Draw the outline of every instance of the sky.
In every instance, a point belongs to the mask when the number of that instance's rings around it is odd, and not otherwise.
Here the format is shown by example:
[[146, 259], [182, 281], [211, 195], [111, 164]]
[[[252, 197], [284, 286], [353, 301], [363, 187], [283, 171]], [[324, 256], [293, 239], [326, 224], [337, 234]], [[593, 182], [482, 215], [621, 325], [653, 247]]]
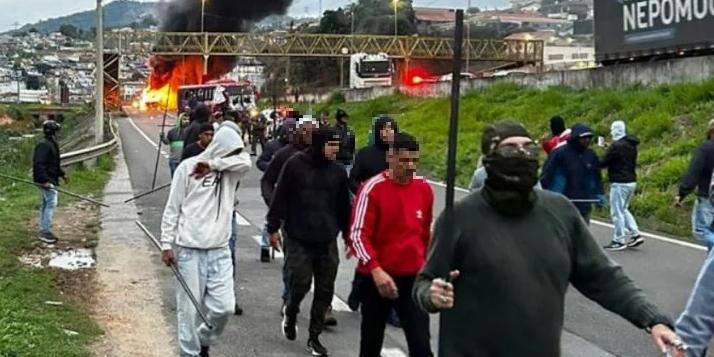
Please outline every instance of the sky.
[[[16, 23], [21, 26], [27, 23], [32, 23], [42, 20], [66, 15], [95, 8], [96, 0], [0, 0], [3, 9], [0, 13], [0, 32], [8, 31], [15, 28]], [[295, 0], [289, 12], [292, 16], [318, 15], [320, 0]], [[414, 0], [414, 6], [464, 8], [468, 0]], [[471, 0], [472, 6], [486, 7], [490, 8], [507, 5], [507, 0]], [[351, 0], [322, 0], [322, 6], [323, 10], [349, 4]], [[104, 0], [105, 4], [111, 1]], [[136, 0], [140, 1], [152, 1], [150, 0]]]

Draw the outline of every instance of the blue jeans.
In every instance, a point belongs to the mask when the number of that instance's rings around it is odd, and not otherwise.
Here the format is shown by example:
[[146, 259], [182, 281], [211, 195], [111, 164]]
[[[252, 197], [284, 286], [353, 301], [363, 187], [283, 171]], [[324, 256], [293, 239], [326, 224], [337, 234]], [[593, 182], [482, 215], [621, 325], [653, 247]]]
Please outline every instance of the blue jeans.
[[711, 250], [714, 245], [714, 208], [707, 198], [703, 197], [697, 197], [695, 203], [692, 214], [692, 227], [694, 236], [700, 240], [706, 245], [708, 250]]
[[705, 357], [709, 342], [714, 335], [714, 292], [714, 255], [710, 251], [701, 269], [684, 311], [676, 322], [676, 332], [681, 338], [683, 343], [688, 346], [687, 356], [692, 357]]
[[639, 235], [639, 230], [638, 225], [634, 217], [629, 210], [630, 201], [634, 195], [636, 187], [636, 183], [612, 183], [610, 187], [610, 211], [613, 224], [615, 227], [613, 241], [626, 245], [628, 236], [634, 236]]
[[233, 269], [229, 247], [213, 249], [197, 249], [178, 247], [176, 249], [177, 268], [184, 278], [190, 290], [196, 299], [205, 306], [209, 322], [213, 325], [213, 329], [209, 329], [204, 323], [199, 324], [200, 319], [196, 310], [186, 293], [177, 282], [176, 287], [178, 334], [179, 352], [180, 357], [195, 357], [199, 356], [201, 346], [210, 346], [214, 344], [223, 331], [230, 317], [233, 313], [235, 304]]
[[54, 189], [41, 189], [41, 197], [40, 214], [39, 227], [41, 233], [47, 233], [51, 232], [52, 228], [52, 223], [54, 210], [58, 203], [57, 191]]
[[169, 161], [169, 165], [171, 176], [172, 178], [173, 176], [175, 171], [179, 165], [180, 164], [180, 160], [174, 160], [170, 159]]

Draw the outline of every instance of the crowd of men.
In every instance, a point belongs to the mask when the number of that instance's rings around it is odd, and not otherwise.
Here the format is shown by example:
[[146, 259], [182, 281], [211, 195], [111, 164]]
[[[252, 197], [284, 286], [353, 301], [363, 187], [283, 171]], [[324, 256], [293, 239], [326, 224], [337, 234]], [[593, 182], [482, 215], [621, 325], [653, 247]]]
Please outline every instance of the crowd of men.
[[[396, 320], [404, 331], [410, 356], [433, 356], [428, 313], [441, 313], [440, 352], [442, 356], [559, 356], [566, 291], [569, 284], [594, 301], [650, 333], [658, 350], [677, 356], [704, 356], [714, 330], [713, 255], [708, 255], [686, 307], [676, 324], [660, 311], [596, 243], [588, 228], [593, 205], [609, 206], [615, 230], [606, 250], [619, 251], [637, 247], [645, 243], [629, 205], [637, 186], [637, 138], [627, 134], [624, 120], [611, 123], [611, 144], [598, 140], [607, 153], [600, 159], [593, 149], [594, 132], [584, 124], [575, 124], [568, 130], [562, 117], [551, 118], [551, 133], [537, 143], [523, 125], [508, 121], [489, 124], [481, 138], [481, 157], [472, 182], [472, 193], [455, 205], [453, 211], [441, 213], [432, 229], [434, 195], [428, 182], [416, 174], [420, 150], [418, 141], [388, 116], [375, 117], [368, 145], [357, 151], [348, 113], [338, 110], [331, 125], [326, 112], [317, 119], [290, 111], [271, 142], [253, 139], [253, 155], [259, 142], [262, 150], [255, 163], [263, 173], [260, 190], [268, 208], [260, 253], [261, 262], [270, 262], [272, 249], [284, 252], [281, 331], [288, 340], [296, 340], [301, 302], [314, 285], [307, 347], [312, 356], [328, 356], [328, 348], [319, 340], [325, 326], [338, 324], [330, 310], [339, 260], [338, 236], [344, 241], [346, 257], [358, 260], [348, 305], [361, 313], [360, 357], [380, 357], [386, 323]], [[161, 225], [162, 262], [176, 266], [187, 282], [189, 290], [176, 289], [179, 355], [207, 357], [232, 315], [240, 312], [234, 291], [237, 189], [253, 163], [244, 143], [245, 127], [240, 115], [228, 112], [215, 113], [200, 103], [179, 116], [174, 128], [160, 139], [169, 146], [172, 182]], [[714, 212], [711, 189], [714, 160], [714, 119], [680, 186], [675, 205], [696, 190], [692, 231], [711, 249], [714, 244]], [[52, 212], [57, 202], [55, 187], [64, 173], [60, 167], [56, 134], [60, 125], [49, 120], [43, 124], [45, 139], [37, 145], [34, 157], [34, 180], [41, 188], [40, 239], [50, 244], [58, 240], [51, 231]], [[208, 321], [200, 324], [191, 294], [206, 308]], [[610, 184], [609, 200], [605, 197], [601, 170], [607, 170]], [[263, 117], [258, 123], [261, 137], [267, 121]], [[539, 158], [544, 150], [548, 154], [541, 168]]]

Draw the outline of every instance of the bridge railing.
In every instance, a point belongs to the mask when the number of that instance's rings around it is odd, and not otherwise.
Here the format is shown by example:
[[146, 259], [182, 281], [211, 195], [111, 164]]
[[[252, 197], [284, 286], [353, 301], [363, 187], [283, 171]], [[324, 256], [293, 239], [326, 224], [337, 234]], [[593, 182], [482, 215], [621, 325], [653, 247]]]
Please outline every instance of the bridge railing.
[[[137, 31], [135, 32], [109, 32], [105, 34], [105, 48], [124, 54], [191, 55], [234, 56], [282, 56], [305, 57], [341, 57], [360, 52], [371, 53], [383, 52], [394, 58], [417, 59], [450, 59], [453, 55], [453, 39], [447, 38], [408, 36], [351, 35], [288, 33], [185, 33]], [[543, 41], [529, 40], [502, 40], [472, 39], [464, 43], [464, 56], [476, 61], [501, 61], [543, 63]]]

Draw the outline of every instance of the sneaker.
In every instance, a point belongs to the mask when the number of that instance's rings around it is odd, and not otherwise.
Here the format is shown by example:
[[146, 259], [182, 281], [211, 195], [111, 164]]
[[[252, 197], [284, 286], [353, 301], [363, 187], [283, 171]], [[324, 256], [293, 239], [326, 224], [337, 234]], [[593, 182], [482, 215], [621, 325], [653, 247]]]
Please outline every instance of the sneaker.
[[51, 232], [40, 232], [38, 239], [44, 243], [49, 244], [53, 244], [57, 243], [58, 240], [56, 236]]
[[239, 316], [243, 314], [243, 310], [236, 302], [234, 309], [234, 315]]
[[325, 326], [336, 326], [339, 324], [338, 323], [334, 315], [333, 310], [331, 306], [329, 306], [328, 309], [325, 314], [324, 323]]
[[609, 245], [602, 247], [605, 249], [609, 251], [620, 251], [624, 250], [628, 248], [628, 245], [612, 241]]
[[317, 336], [310, 338], [307, 343], [307, 350], [310, 352], [312, 356], [321, 357], [325, 357], [329, 355], [327, 350], [320, 342]]
[[281, 317], [285, 316], [286, 307], [286, 303], [284, 301], [280, 309], [280, 315]]
[[293, 341], [297, 338], [297, 331], [298, 329], [296, 325], [296, 316], [289, 316], [285, 310], [283, 314], [282, 324], [281, 325], [283, 334], [288, 340]]
[[401, 328], [402, 326], [398, 316], [395, 310], [391, 309], [387, 318], [387, 324], [397, 328]]
[[645, 240], [644, 239], [641, 235], [638, 234], [638, 235], [632, 237], [628, 243], [627, 244], [628, 247], [632, 248], [637, 247], [643, 244]]
[[261, 247], [260, 254], [260, 260], [261, 262], [266, 263], [270, 262], [270, 248], [268, 247]]
[[200, 354], [199, 357], [210, 357], [209, 354], [209, 347], [207, 346], [201, 346]]

